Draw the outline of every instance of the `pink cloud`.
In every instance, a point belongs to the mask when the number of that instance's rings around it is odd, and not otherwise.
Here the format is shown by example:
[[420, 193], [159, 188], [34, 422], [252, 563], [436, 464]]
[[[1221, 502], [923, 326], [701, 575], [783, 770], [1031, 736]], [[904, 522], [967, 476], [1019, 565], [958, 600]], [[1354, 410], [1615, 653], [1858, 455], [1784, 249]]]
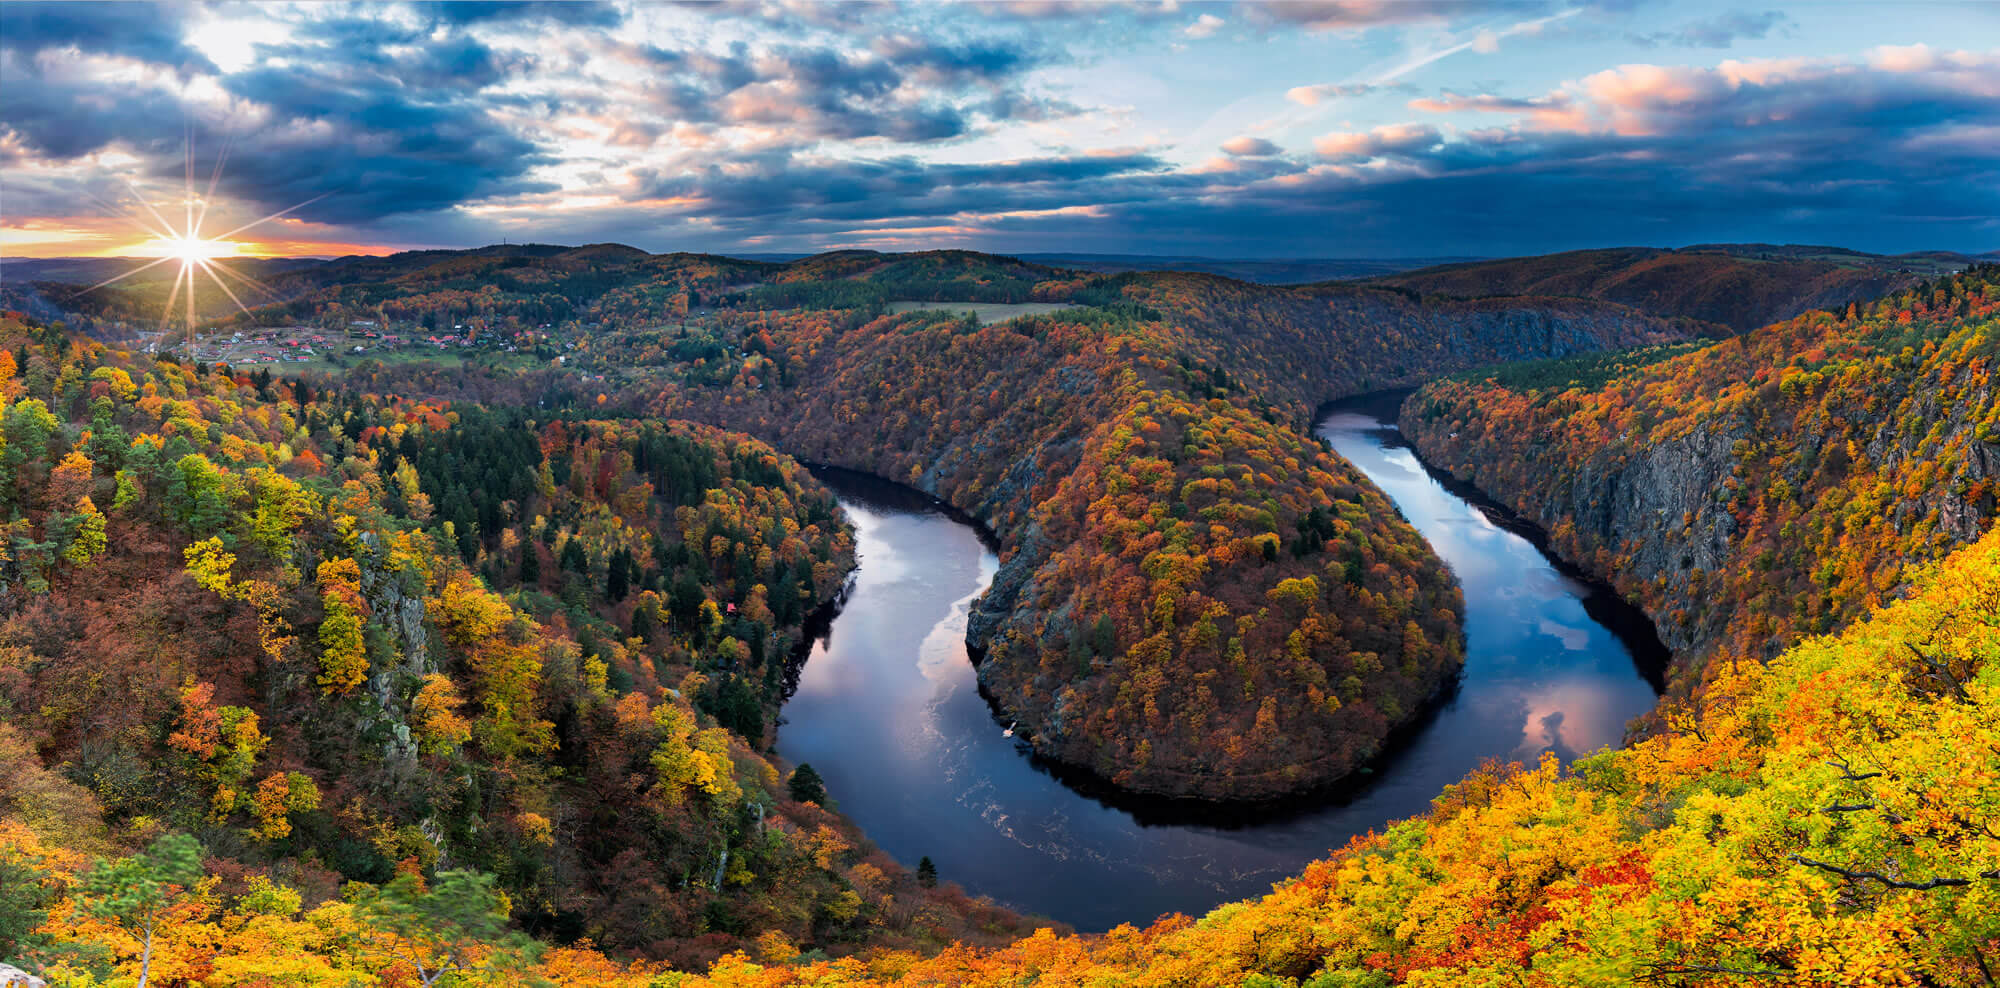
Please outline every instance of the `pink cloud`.
[[1331, 160], [1368, 158], [1409, 153], [1436, 146], [1444, 139], [1437, 129], [1428, 125], [1415, 123], [1401, 123], [1378, 127], [1365, 132], [1334, 132], [1315, 139], [1314, 149], [1321, 157]]
[[1588, 75], [1540, 97], [1520, 98], [1449, 93], [1410, 102], [1411, 109], [1431, 113], [1482, 112], [1517, 116], [1521, 130], [1637, 137], [1686, 132], [1725, 122], [1746, 127], [1785, 121], [1838, 93], [1845, 99], [1890, 98], [1919, 88], [1958, 98], [2000, 98], [2000, 53], [1938, 52], [1921, 45], [1875, 49], [1864, 62], [1824, 58], [1729, 60], [1712, 67], [1627, 64]]
[[1295, 87], [1287, 91], [1286, 98], [1292, 102], [1306, 106], [1314, 106], [1330, 100], [1362, 96], [1384, 87], [1363, 83], [1335, 84], [1329, 83]]
[[1277, 155], [1281, 150], [1278, 145], [1265, 139], [1242, 135], [1230, 139], [1221, 144], [1221, 149], [1229, 155], [1240, 157], [1263, 157]]

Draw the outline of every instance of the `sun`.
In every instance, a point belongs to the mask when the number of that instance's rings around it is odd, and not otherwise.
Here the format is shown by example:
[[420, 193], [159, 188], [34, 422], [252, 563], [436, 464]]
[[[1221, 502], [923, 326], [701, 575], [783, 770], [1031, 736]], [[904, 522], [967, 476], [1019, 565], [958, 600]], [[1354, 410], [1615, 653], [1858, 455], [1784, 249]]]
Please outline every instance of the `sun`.
[[246, 223], [216, 237], [203, 236], [202, 229], [229, 153], [226, 143], [217, 159], [205, 195], [196, 194], [191, 143], [184, 145], [185, 179], [180, 222], [171, 222], [127, 177], [126, 185], [138, 209], [122, 206], [85, 193], [111, 212], [127, 215], [153, 238], [134, 246], [135, 253], [156, 259], [85, 289], [77, 294], [93, 291], [159, 266], [177, 261], [179, 269], [162, 311], [161, 330], [164, 335], [174, 318], [176, 302], [184, 299], [183, 327], [191, 340], [197, 325], [195, 302], [198, 275], [204, 275], [246, 315], [250, 310], [222, 276], [253, 290], [267, 291], [253, 279], [221, 262], [225, 259], [245, 257], [244, 244], [228, 238], [286, 215], [317, 201], [324, 195]]
[[193, 264], [218, 258], [236, 257], [242, 254], [242, 244], [233, 241], [211, 240], [194, 237], [156, 237], [137, 248], [139, 253], [146, 256], [178, 259], [185, 264]]

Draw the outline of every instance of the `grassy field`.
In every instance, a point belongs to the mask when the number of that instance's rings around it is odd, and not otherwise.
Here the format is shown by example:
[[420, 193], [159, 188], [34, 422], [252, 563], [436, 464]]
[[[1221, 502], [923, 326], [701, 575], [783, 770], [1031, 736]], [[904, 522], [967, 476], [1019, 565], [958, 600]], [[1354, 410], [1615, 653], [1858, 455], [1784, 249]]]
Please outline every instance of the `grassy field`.
[[1075, 307], [1069, 304], [1037, 302], [1021, 303], [935, 302], [929, 301], [896, 301], [888, 304], [892, 314], [914, 311], [943, 310], [957, 312], [970, 312], [982, 325], [1005, 321], [1023, 316], [1045, 314]]

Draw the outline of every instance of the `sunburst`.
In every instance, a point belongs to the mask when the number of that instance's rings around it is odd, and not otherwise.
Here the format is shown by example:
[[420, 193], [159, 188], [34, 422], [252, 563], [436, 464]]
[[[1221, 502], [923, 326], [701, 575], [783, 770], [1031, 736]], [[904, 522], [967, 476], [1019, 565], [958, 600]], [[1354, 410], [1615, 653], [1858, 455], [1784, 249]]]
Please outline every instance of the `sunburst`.
[[319, 200], [324, 194], [213, 236], [205, 236], [203, 227], [230, 150], [226, 143], [218, 156], [205, 192], [197, 194], [190, 141], [184, 144], [185, 186], [182, 197], [182, 223], [174, 224], [127, 177], [124, 181], [132, 199], [144, 212], [91, 196], [100, 206], [132, 220], [153, 238], [137, 248], [141, 255], [158, 255], [156, 259], [82, 290], [81, 294], [96, 290], [166, 264], [179, 263], [171, 291], [163, 307], [160, 326], [163, 335], [174, 319], [176, 304], [183, 304], [184, 328], [191, 343], [196, 323], [195, 296], [199, 275], [206, 275], [244, 314], [250, 311], [223, 275], [247, 289], [269, 295], [270, 291], [253, 279], [224, 263], [222, 259], [243, 256], [243, 245], [230, 238], [280, 218]]

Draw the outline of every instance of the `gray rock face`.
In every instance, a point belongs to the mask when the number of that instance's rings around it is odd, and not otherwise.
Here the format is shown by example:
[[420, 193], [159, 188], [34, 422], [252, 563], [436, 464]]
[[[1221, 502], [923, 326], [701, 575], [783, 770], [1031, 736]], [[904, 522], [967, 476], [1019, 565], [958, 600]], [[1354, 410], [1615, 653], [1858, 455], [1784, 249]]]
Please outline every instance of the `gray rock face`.
[[46, 988], [47, 982], [42, 978], [32, 975], [21, 969], [10, 964], [0, 963], [0, 988]]
[[[1581, 535], [1605, 546], [1630, 546], [1633, 573], [1664, 577], [1675, 606], [1686, 610], [1698, 588], [1688, 577], [1695, 571], [1716, 572], [1732, 562], [1737, 521], [1717, 494], [1734, 469], [1733, 446], [1743, 431], [1739, 425], [1700, 430], [1636, 452], [1608, 451], [1591, 458], [1568, 484], [1567, 497], [1553, 497], [1539, 504], [1531, 516], [1546, 528], [1570, 520]], [[1700, 646], [1703, 638], [1719, 629], [1659, 621], [1655, 616], [1662, 642], [1678, 652]]]
[[[1552, 533], [1551, 548], [1644, 608], [1680, 665], [1698, 665], [1733, 637], [1747, 607], [1782, 615], [1834, 583], [1816, 575], [1830, 560], [1813, 555], [1815, 547], [1847, 537], [1866, 545], [1886, 527], [1907, 548], [1894, 559], [1868, 560], [1868, 566], [1899, 568], [1936, 558], [1979, 538], [1994, 521], [1992, 506], [1964, 496], [1967, 490], [2000, 479], [2000, 444], [1979, 438], [1981, 413], [1995, 401], [1989, 387], [1966, 387], [1947, 402], [1932, 372], [1921, 365], [1850, 390], [1825, 407], [1781, 394], [1757, 394], [1698, 419], [1687, 432], [1659, 441], [1621, 435], [1589, 451], [1563, 447], [1560, 436], [1591, 433], [1542, 423], [1485, 420], [1479, 409], [1457, 409], [1435, 421], [1417, 411], [1428, 399], [1422, 393], [1405, 405], [1401, 429], [1425, 461], [1480, 489]], [[1793, 493], [1783, 502], [1788, 524], [1760, 524], [1730, 491], [1732, 483], [1784, 484]], [[1750, 636], [1743, 646], [1768, 658], [1791, 643], [1787, 638]], [[1871, 470], [1875, 493], [1858, 495], [1843, 489], [1849, 470]], [[1743, 586], [1766, 583], [1792, 591], [1752, 602]], [[1931, 481], [1913, 490], [1903, 479], [1928, 470]], [[1850, 618], [1862, 601], [1841, 601]], [[1921, 525], [1933, 525], [1934, 538], [1916, 532]], [[1896, 596], [1892, 568], [1886, 597]]]
[[[409, 727], [406, 697], [410, 695], [416, 682], [439, 670], [428, 648], [427, 609], [421, 593], [407, 590], [403, 575], [387, 571], [371, 559], [360, 566], [362, 594], [371, 612], [370, 625], [386, 633], [394, 661], [372, 663], [366, 686], [379, 713], [376, 725], [386, 733], [383, 749], [384, 759], [410, 767], [415, 766], [418, 750]], [[378, 553], [380, 548], [372, 532], [362, 538], [370, 553]]]

